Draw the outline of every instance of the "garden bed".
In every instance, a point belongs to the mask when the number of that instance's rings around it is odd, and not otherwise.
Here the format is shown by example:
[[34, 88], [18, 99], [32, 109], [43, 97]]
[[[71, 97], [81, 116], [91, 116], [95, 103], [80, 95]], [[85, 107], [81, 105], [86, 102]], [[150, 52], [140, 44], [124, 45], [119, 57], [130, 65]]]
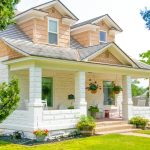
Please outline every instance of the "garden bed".
[[1, 135], [0, 137], [0, 141], [4, 141], [10, 143], [22, 145], [31, 146], [43, 144], [55, 143], [56, 142], [65, 141], [73, 139], [78, 139], [84, 137], [81, 135], [69, 136], [63, 137], [65, 136], [53, 137], [50, 139], [46, 139], [46, 140], [41, 142], [36, 140], [37, 139], [30, 139], [26, 138], [18, 139], [12, 139], [11, 136], [9, 136]]

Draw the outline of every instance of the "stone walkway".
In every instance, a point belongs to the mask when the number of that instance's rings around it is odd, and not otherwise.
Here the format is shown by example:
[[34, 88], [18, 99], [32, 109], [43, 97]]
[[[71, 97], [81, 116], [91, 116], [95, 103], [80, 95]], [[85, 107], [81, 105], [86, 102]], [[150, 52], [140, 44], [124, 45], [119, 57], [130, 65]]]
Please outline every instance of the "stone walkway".
[[119, 133], [122, 135], [127, 135], [136, 136], [143, 137], [150, 138], [150, 135], [137, 133], [129, 132], [125, 132], [127, 133]]

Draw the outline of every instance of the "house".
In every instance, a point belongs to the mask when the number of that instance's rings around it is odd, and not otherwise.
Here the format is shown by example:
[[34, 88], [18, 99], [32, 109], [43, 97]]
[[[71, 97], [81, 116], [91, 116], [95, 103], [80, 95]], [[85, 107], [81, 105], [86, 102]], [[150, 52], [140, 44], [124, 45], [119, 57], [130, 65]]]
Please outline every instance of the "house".
[[[112, 18], [107, 14], [77, 24], [78, 18], [63, 4], [58, 0], [53, 0], [25, 11], [15, 16], [16, 24], [10, 26], [5, 30], [0, 32], [0, 82], [8, 82], [10, 78], [15, 77], [19, 80], [20, 94], [21, 99], [18, 109], [1, 124], [0, 123], [0, 128], [6, 131], [11, 132], [15, 130], [23, 130], [27, 136], [32, 137], [32, 131], [38, 128], [44, 128], [55, 132], [63, 130], [69, 130], [75, 127], [75, 126], [81, 115], [87, 115], [88, 111], [87, 110], [90, 105], [97, 105], [101, 110], [103, 118], [105, 110], [115, 110], [115, 115], [111, 117], [121, 117], [125, 120], [129, 120], [132, 116], [139, 115], [150, 118], [150, 107], [139, 107], [133, 106], [131, 90], [131, 78], [150, 78], [150, 66], [129, 57], [115, 42], [115, 37], [117, 33], [121, 33], [123, 31]], [[123, 91], [116, 95], [112, 94], [110, 87], [114, 83], [122, 87]], [[93, 95], [87, 88], [91, 82], [96, 82], [100, 88]], [[67, 108], [72, 105], [76, 108], [74, 109], [69, 109]], [[73, 103], [70, 99], [75, 99]]]

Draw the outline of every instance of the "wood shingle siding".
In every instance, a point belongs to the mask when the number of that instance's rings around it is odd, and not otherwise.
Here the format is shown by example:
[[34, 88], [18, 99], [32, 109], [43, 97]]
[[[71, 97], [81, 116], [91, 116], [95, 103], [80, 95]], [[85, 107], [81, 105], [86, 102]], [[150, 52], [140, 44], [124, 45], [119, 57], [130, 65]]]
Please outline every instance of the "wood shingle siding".
[[27, 35], [31, 38], [34, 43], [40, 44], [48, 44], [48, 17], [55, 18], [59, 20], [58, 43], [59, 44], [54, 46], [63, 47], [70, 47], [70, 26], [65, 24], [62, 24], [62, 15], [54, 8], [50, 8], [52, 9], [45, 10], [47, 11], [49, 15], [47, 16], [45, 16], [44, 20], [38, 19], [33, 19], [29, 21], [27, 21], [21, 24], [19, 24], [20, 27], [25, 33]]
[[113, 55], [108, 51], [104, 52], [98, 56], [93, 59], [92, 60], [92, 61], [105, 63], [112, 64], [122, 65], [122, 63]]
[[3, 57], [8, 56], [10, 60], [11, 59], [23, 57], [25, 56], [13, 50], [1, 41], [0, 42], [0, 57]]

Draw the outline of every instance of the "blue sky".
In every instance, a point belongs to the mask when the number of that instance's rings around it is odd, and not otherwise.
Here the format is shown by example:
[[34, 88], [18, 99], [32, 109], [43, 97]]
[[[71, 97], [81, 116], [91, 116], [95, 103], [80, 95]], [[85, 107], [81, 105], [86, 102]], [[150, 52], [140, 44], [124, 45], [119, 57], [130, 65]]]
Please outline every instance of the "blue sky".
[[[142, 19], [140, 15], [140, 10], [145, 8], [146, 7], [150, 8], [150, 0], [61, 0], [80, 20], [81, 21], [99, 16], [105, 14], [109, 14], [115, 21], [123, 30], [123, 32], [117, 35], [116, 39], [116, 43], [129, 55], [134, 58], [139, 59], [139, 53], [141, 53], [149, 49], [150, 49], [150, 31], [148, 31], [145, 27], [144, 21]], [[22, 11], [34, 6], [45, 2], [50, 1], [51, 0], [21, 0], [20, 4], [18, 6], [18, 10]]]

